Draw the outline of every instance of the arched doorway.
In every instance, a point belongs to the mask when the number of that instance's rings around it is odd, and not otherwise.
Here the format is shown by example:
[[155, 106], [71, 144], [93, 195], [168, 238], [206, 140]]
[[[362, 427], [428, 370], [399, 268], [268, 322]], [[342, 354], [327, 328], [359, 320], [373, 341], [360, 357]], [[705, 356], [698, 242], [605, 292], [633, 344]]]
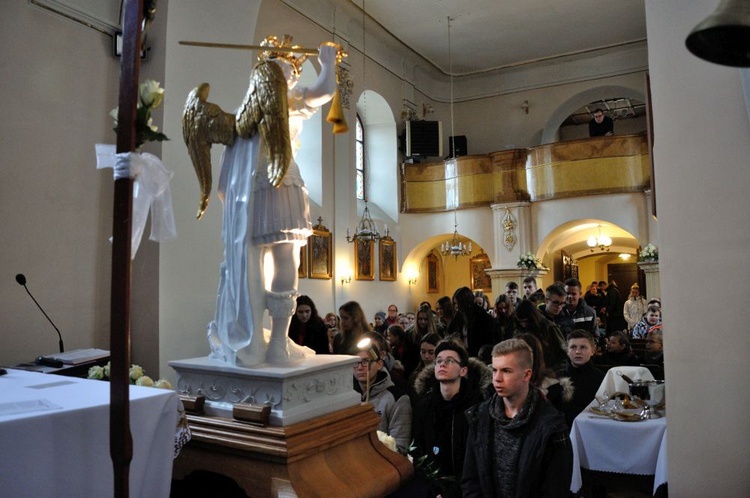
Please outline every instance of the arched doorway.
[[[474, 275], [479, 272], [479, 266], [492, 267], [490, 256], [485, 249], [477, 244], [474, 240], [461, 236], [461, 239], [472, 243], [472, 251], [470, 255], [456, 257], [442, 255], [440, 251], [441, 244], [453, 236], [449, 233], [444, 233], [426, 239], [413, 248], [405, 258], [401, 271], [410, 282], [410, 300], [415, 306], [424, 300], [429, 302], [434, 306], [436, 300], [445, 295], [450, 296], [459, 288], [465, 286], [474, 289], [477, 280]], [[485, 287], [479, 287], [491, 298], [491, 281], [487, 278]]]
[[[593, 281], [616, 281], [621, 290], [628, 289], [634, 283], [638, 283], [646, 294], [645, 276], [636, 264], [637, 256], [640, 245], [637, 238], [631, 233], [614, 223], [599, 219], [580, 219], [563, 223], [551, 231], [540, 244], [537, 254], [550, 269], [549, 281], [563, 281], [568, 278], [573, 277], [580, 279], [584, 288]], [[589, 247], [588, 239], [602, 235], [611, 239], [611, 245]]]

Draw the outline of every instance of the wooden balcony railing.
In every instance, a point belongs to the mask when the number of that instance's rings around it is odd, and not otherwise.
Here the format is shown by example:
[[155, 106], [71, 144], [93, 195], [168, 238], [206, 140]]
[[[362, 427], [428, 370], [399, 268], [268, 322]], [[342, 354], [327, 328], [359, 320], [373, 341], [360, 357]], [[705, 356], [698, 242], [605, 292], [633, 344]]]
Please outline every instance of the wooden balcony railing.
[[524, 200], [537, 201], [589, 195], [641, 191], [648, 189], [650, 182], [649, 154], [646, 135], [641, 134], [609, 137], [601, 137], [549, 144], [527, 149], [506, 150], [484, 155], [464, 156], [445, 161], [415, 164], [403, 164], [401, 172], [401, 211], [408, 213], [435, 212]]

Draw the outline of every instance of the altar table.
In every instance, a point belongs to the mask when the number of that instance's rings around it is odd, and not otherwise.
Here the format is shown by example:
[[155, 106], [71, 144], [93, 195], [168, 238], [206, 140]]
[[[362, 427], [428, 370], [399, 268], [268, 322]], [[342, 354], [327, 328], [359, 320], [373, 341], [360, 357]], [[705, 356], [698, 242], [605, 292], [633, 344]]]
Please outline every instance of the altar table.
[[[658, 487], [668, 482], [666, 431], [666, 417], [633, 422], [620, 421], [594, 416], [587, 408], [575, 418], [570, 434], [574, 457], [571, 490], [574, 494], [582, 488], [581, 467], [589, 470], [627, 474], [654, 475], [654, 495]], [[595, 401], [589, 406], [598, 406]]]
[[[0, 495], [7, 498], [26, 497], [105, 497], [114, 495], [113, 467], [109, 451], [109, 382], [42, 374], [36, 372], [8, 369], [8, 374], [0, 377]], [[179, 415], [178, 411], [179, 397], [171, 390], [132, 386], [130, 390], [130, 423], [133, 442], [133, 457], [130, 467], [130, 497], [168, 497], [171, 483], [175, 430]], [[29, 406], [43, 408], [35, 411], [26, 411]]]

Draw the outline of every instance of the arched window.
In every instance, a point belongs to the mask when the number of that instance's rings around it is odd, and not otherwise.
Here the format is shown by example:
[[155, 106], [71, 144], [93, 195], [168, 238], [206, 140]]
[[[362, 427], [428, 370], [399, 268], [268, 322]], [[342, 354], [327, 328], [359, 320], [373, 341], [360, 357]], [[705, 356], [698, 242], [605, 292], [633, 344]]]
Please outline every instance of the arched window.
[[364, 130], [360, 116], [357, 113], [356, 118], [356, 159], [355, 163], [356, 169], [356, 193], [357, 199], [364, 200], [366, 199], [365, 175], [365, 153]]

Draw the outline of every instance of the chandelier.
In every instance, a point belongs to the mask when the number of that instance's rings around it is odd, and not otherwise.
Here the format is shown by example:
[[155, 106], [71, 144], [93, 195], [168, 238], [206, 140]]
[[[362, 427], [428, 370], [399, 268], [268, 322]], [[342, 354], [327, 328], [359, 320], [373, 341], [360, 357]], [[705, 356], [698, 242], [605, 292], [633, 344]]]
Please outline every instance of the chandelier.
[[354, 234], [350, 236], [350, 231], [348, 227], [346, 238], [347, 242], [352, 243], [356, 241], [377, 241], [381, 239], [381, 234], [379, 233], [375, 224], [371, 217], [369, 210], [366, 204], [365, 205], [362, 217], [356, 227]]
[[456, 259], [460, 256], [468, 256], [472, 251], [472, 243], [464, 244], [459, 237], [457, 229], [457, 222], [455, 216], [455, 210], [454, 212], [454, 232], [451, 239], [442, 243], [441, 246], [441, 254], [444, 256], [454, 256]]
[[612, 244], [612, 239], [609, 237], [601, 233], [602, 226], [598, 224], [598, 236], [596, 237], [593, 236], [588, 238], [587, 244], [590, 248], [591, 252], [595, 252], [596, 248], [604, 252], [609, 252]]
[[[441, 244], [441, 254], [444, 256], [453, 256], [457, 259], [460, 256], [468, 256], [472, 251], [472, 247], [471, 242], [464, 244], [459, 237], [457, 229], [457, 219], [456, 212], [458, 203], [456, 198], [454, 205], [454, 231], [453, 236], [450, 240], [446, 241]], [[448, 40], [449, 71], [450, 75], [450, 108], [451, 130], [451, 135], [455, 137], [454, 128], [454, 115], [453, 110], [454, 106], [453, 89], [453, 75], [452, 62], [451, 39], [451, 22], [455, 19], [447, 16]], [[454, 160], [456, 156], [455, 151], [455, 138], [450, 153], [450, 158]]]

